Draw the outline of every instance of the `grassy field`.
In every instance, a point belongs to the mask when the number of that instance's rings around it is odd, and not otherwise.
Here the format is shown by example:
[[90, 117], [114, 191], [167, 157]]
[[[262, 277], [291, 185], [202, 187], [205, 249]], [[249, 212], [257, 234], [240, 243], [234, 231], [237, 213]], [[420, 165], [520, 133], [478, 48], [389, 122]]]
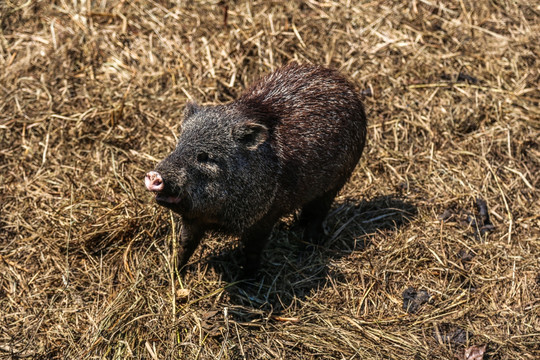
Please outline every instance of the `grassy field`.
[[[484, 359], [540, 359], [540, 6], [531, 0], [295, 1], [150, 1], [72, 0], [40, 1], [0, 0], [0, 359], [482, 359], [464, 353], [473, 346], [486, 346]], [[176, 251], [179, 218], [155, 204], [144, 188], [144, 174], [173, 149], [184, 105], [189, 98], [206, 105], [231, 101], [253, 80], [292, 60], [333, 66], [354, 81], [364, 96], [369, 125], [367, 149], [351, 179], [335, 201], [325, 224], [326, 243], [312, 252], [302, 252], [294, 215], [283, 219], [275, 228], [257, 281], [239, 282], [243, 258], [236, 239], [216, 234], [207, 237], [181, 276], [175, 268], [172, 253]]]

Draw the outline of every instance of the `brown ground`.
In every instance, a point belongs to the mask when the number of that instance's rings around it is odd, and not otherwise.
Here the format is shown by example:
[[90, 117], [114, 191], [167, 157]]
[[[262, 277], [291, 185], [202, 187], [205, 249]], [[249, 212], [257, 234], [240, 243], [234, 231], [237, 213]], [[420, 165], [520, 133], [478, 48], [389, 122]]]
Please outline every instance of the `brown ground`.
[[[471, 346], [488, 344], [485, 359], [540, 359], [540, 144], [540, 8], [535, 1], [381, 1], [358, 3], [354, 1], [44, 1], [0, 0], [0, 358], [238, 359], [452, 359]], [[292, 216], [277, 226], [258, 281], [237, 284], [241, 260], [236, 241], [217, 234], [208, 238], [193, 258], [185, 276], [179, 276], [171, 263], [179, 219], [155, 205], [143, 185], [143, 174], [172, 149], [186, 99], [212, 104], [230, 101], [252, 80], [293, 59], [334, 66], [354, 80], [364, 94], [370, 124], [368, 149], [351, 180], [335, 202], [327, 221], [327, 246], [302, 254]], [[407, 288], [410, 309], [403, 309], [403, 294]]]

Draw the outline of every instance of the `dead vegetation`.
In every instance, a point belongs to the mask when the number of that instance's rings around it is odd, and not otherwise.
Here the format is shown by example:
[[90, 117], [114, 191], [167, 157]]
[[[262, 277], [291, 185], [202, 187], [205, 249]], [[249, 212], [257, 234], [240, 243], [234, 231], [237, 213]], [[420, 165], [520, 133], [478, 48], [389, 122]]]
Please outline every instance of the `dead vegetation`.
[[[118, 359], [468, 359], [484, 357], [491, 359], [536, 359], [540, 357], [540, 147], [540, 8], [532, 1], [287, 1], [6, 1], [0, 2], [0, 358], [69, 359], [111, 358]], [[370, 124], [368, 149], [350, 182], [338, 198], [327, 221], [328, 245], [309, 253], [302, 252], [292, 216], [276, 227], [258, 282], [236, 283], [241, 269], [235, 240], [211, 235], [192, 259], [185, 276], [179, 276], [171, 260], [178, 228], [176, 218], [153, 203], [143, 186], [143, 174], [172, 148], [186, 99], [212, 104], [232, 100], [250, 81], [291, 60], [335, 66], [355, 81], [364, 95]]]

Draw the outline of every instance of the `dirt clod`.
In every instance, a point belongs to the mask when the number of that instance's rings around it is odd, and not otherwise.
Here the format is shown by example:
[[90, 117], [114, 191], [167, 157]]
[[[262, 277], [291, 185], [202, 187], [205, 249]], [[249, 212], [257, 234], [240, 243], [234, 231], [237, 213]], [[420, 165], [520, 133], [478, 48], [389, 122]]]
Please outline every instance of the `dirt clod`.
[[404, 291], [402, 295], [403, 299], [403, 309], [410, 313], [417, 313], [424, 304], [429, 302], [431, 295], [425, 290], [421, 290], [417, 291], [414, 287], [409, 287]]

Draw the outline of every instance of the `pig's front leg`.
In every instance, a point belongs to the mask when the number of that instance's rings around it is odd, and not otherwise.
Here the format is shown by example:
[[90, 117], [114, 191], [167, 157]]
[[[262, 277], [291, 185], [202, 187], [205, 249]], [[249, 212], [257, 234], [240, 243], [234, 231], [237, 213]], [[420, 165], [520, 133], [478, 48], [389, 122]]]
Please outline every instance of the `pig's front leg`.
[[178, 268], [182, 269], [187, 263], [199, 244], [201, 240], [204, 235], [205, 231], [200, 225], [193, 223], [187, 222], [183, 222], [180, 237], [179, 247], [178, 251], [177, 260], [177, 264]]
[[249, 228], [242, 234], [241, 241], [244, 247], [245, 257], [245, 263], [243, 275], [244, 279], [254, 279], [259, 268], [261, 259], [261, 254], [270, 236], [275, 223], [279, 217], [273, 216], [267, 216]]

